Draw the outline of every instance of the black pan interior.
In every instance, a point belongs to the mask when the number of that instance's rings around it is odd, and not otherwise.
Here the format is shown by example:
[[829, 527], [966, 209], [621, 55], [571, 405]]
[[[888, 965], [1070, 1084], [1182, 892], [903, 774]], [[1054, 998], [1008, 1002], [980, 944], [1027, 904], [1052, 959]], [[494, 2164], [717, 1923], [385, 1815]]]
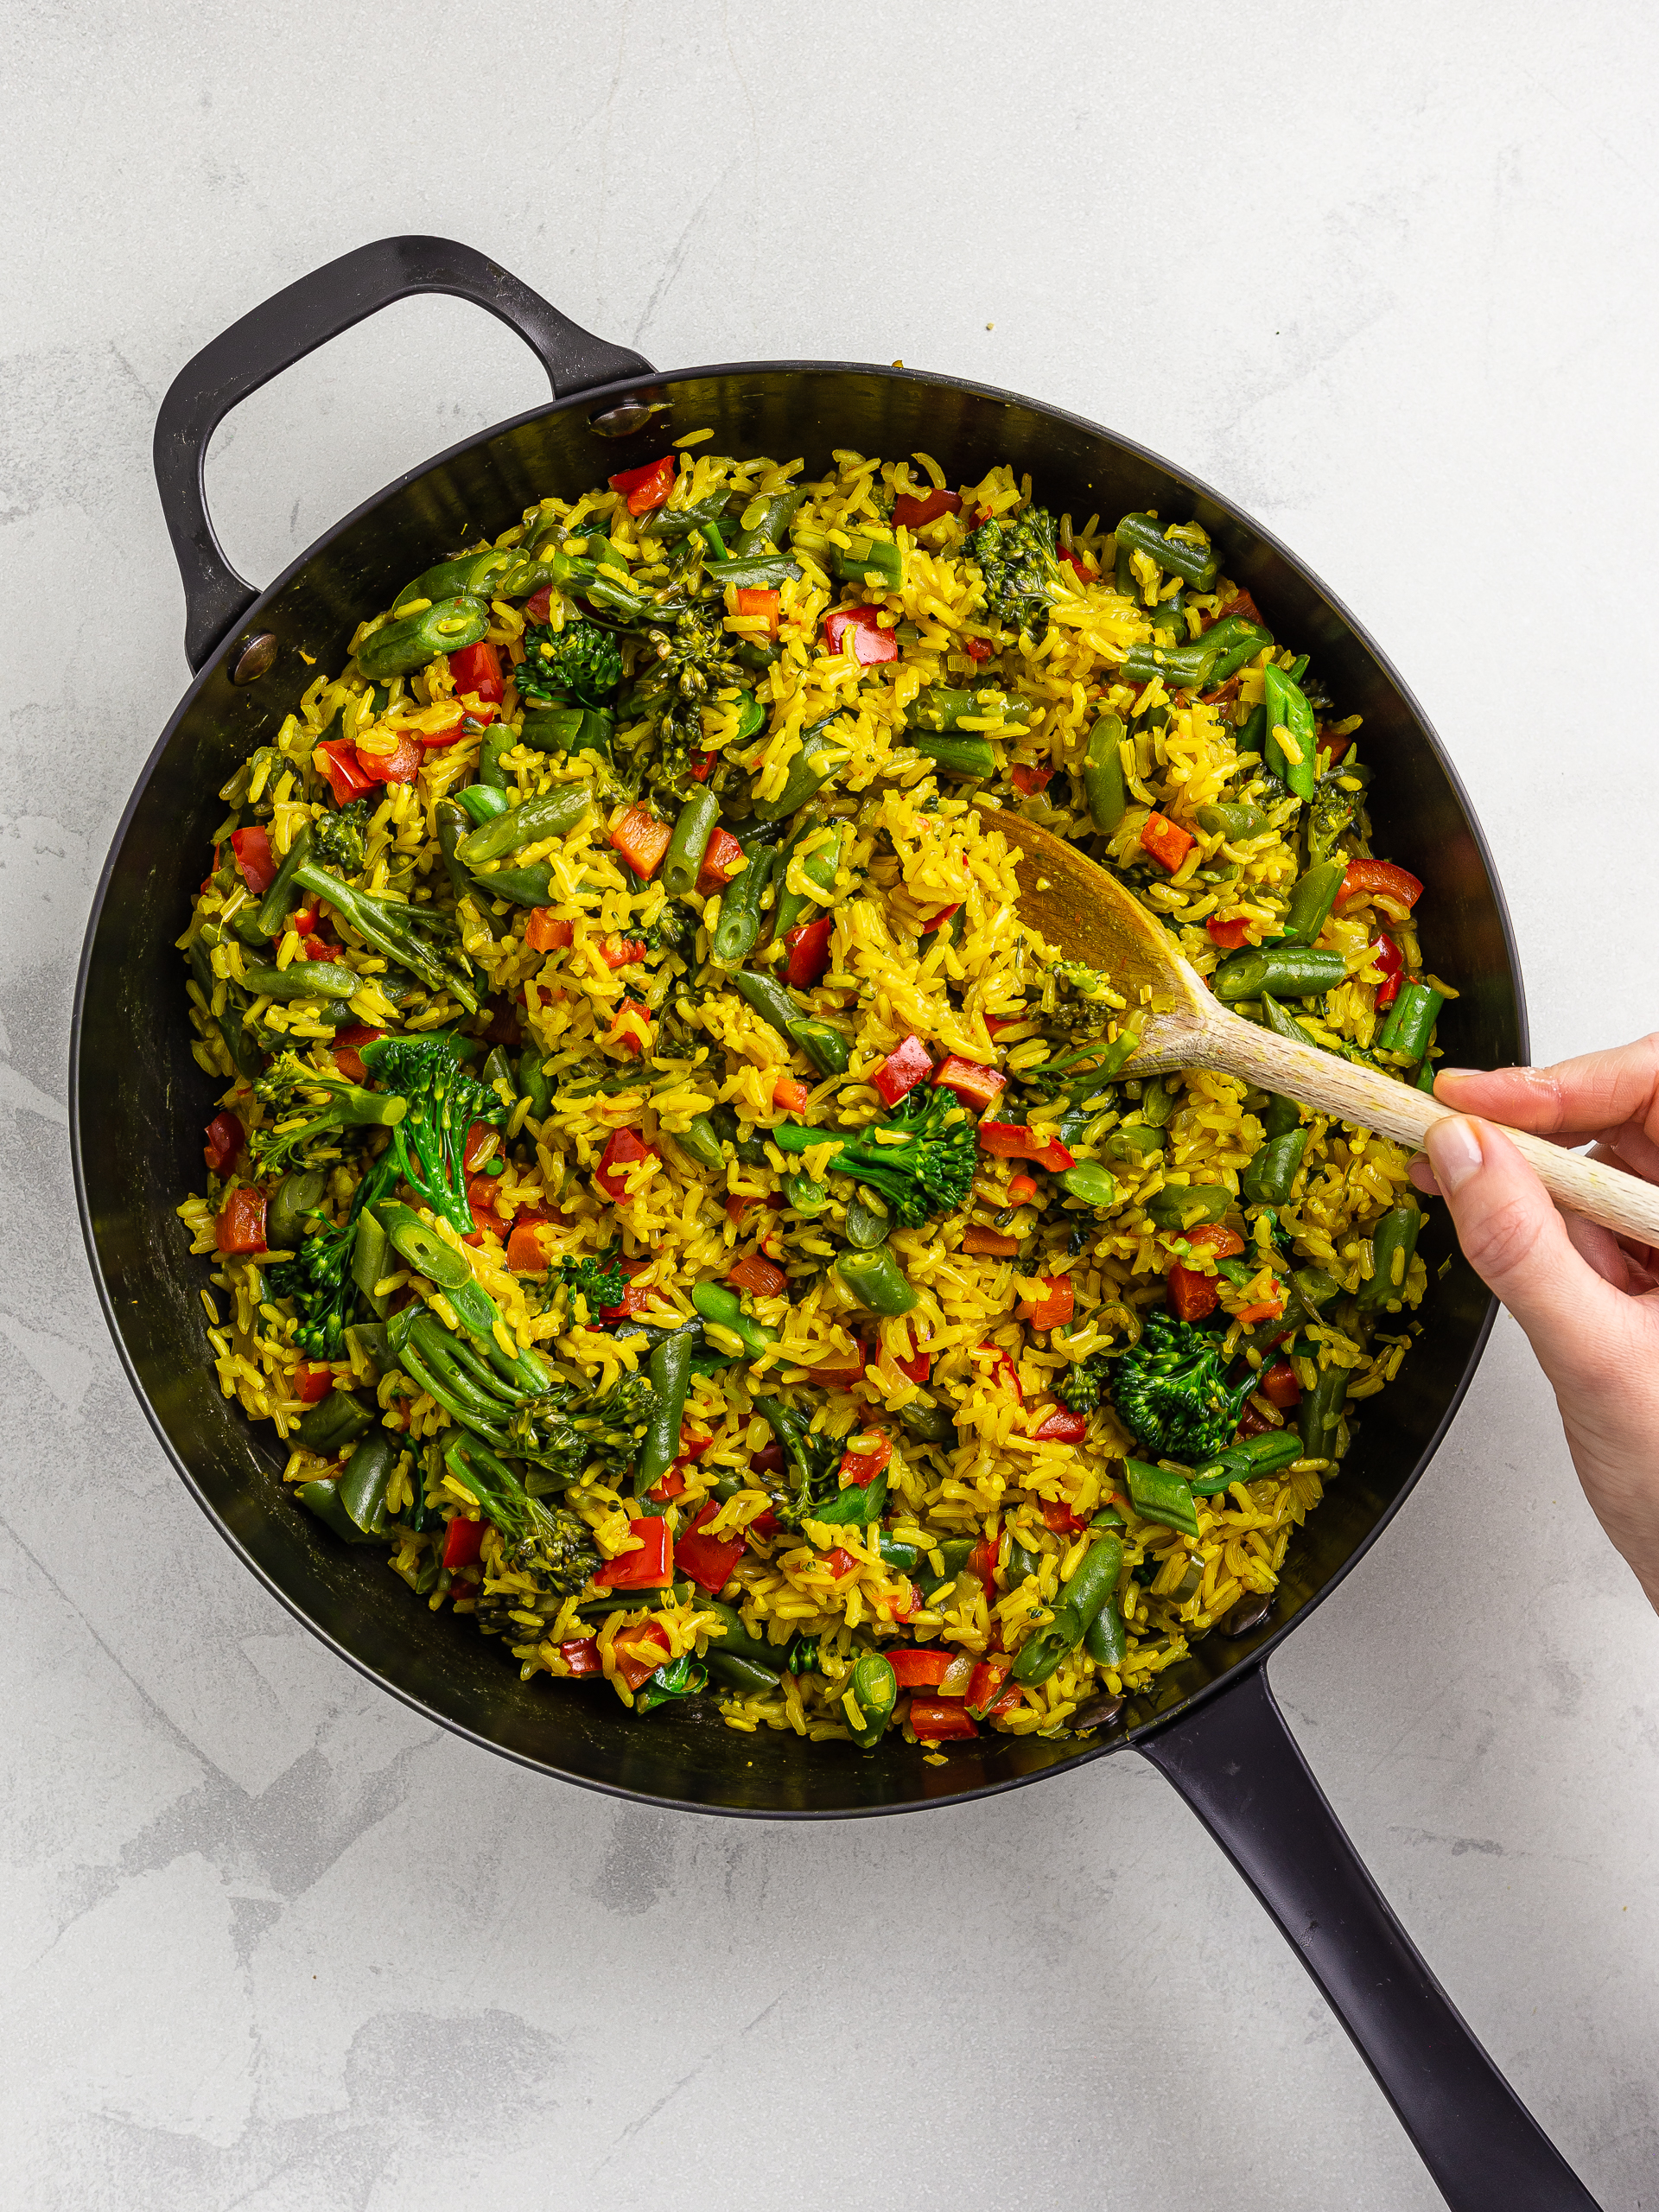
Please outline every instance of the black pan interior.
[[220, 1396], [205, 1339], [199, 1272], [173, 1208], [202, 1179], [201, 1135], [213, 1090], [190, 1057], [177, 938], [230, 772], [296, 703], [315, 670], [341, 665], [352, 631], [424, 565], [479, 531], [499, 532], [536, 497], [573, 494], [695, 429], [712, 429], [711, 452], [804, 460], [808, 475], [823, 472], [835, 447], [894, 457], [925, 449], [957, 483], [1008, 461], [1054, 509], [1111, 520], [1132, 507], [1199, 518], [1224, 547], [1226, 571], [1250, 588], [1276, 633], [1309, 652], [1343, 710], [1364, 715], [1378, 847], [1422, 877], [1429, 962], [1464, 994], [1446, 1014], [1440, 1039], [1453, 1063], [1497, 1065], [1525, 1058], [1524, 1020], [1503, 900], [1467, 802], [1414, 703], [1376, 652], [1302, 568], [1249, 521], [1145, 454], [1068, 415], [915, 372], [778, 364], [696, 372], [639, 387], [668, 405], [651, 428], [619, 445], [589, 427], [624, 388], [528, 415], [442, 457], [351, 516], [274, 586], [247, 627], [273, 632], [283, 650], [270, 675], [242, 689], [227, 680], [233, 640], [207, 664], [162, 740], [120, 827], [89, 935], [77, 1011], [74, 1129], [82, 1211], [117, 1341], [155, 1426], [201, 1504], [266, 1584], [341, 1655], [444, 1722], [532, 1765], [593, 1786], [736, 1814], [848, 1815], [961, 1798], [1114, 1749], [1275, 1640], [1340, 1577], [1410, 1487], [1461, 1396], [1491, 1319], [1489, 1298], [1433, 1216], [1422, 1243], [1434, 1284], [1402, 1382], [1370, 1403], [1341, 1476], [1291, 1548], [1273, 1612], [1247, 1639], [1210, 1638], [1132, 1706], [1110, 1737], [1055, 1744], [986, 1737], [933, 1767], [898, 1741], [872, 1757], [768, 1733], [753, 1738], [673, 1706], [637, 1724], [597, 1689], [523, 1683], [500, 1647], [451, 1616], [431, 1616], [372, 1554], [340, 1547], [281, 1494], [273, 1439]]

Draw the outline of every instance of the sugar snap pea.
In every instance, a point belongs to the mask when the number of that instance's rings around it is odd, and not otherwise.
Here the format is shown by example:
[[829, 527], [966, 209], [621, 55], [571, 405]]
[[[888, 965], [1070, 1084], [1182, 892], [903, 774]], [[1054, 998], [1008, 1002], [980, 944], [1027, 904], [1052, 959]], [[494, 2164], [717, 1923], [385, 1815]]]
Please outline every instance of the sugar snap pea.
[[1123, 1545], [1118, 1535], [1109, 1534], [1098, 1537], [1090, 1546], [1058, 1594], [1052, 1621], [1034, 1630], [1021, 1645], [1013, 1667], [1014, 1678], [1024, 1685], [1039, 1686], [1051, 1677], [1063, 1660], [1083, 1643], [1088, 1630], [1112, 1593], [1122, 1564]]
[[1257, 836], [1268, 826], [1264, 810], [1249, 804], [1218, 802], [1199, 806], [1196, 817], [1200, 827], [1211, 835], [1221, 835], [1228, 842], [1242, 842]]
[[412, 673], [429, 664], [435, 658], [480, 642], [490, 624], [487, 604], [476, 597], [461, 595], [438, 601], [419, 613], [389, 621], [359, 645], [356, 657], [359, 669], [372, 683]]
[[301, 1417], [295, 1432], [301, 1445], [321, 1456], [330, 1457], [378, 1424], [378, 1409], [372, 1409], [353, 1395], [337, 1389], [331, 1392]]
[[1199, 1532], [1192, 1491], [1185, 1478], [1161, 1468], [1128, 1458], [1124, 1461], [1127, 1485], [1136, 1512], [1143, 1518], [1156, 1521], [1197, 1539]]
[[642, 1497], [666, 1476], [677, 1455], [694, 1344], [693, 1332], [682, 1328], [667, 1334], [652, 1349], [648, 1374], [656, 1395], [635, 1465], [632, 1490], [636, 1497]]
[[922, 690], [906, 713], [909, 743], [915, 744], [917, 729], [934, 734], [955, 733], [963, 717], [1012, 724], [1023, 728], [1030, 723], [1033, 710], [1032, 702], [1021, 695], [937, 685]]
[[[816, 918], [825, 911], [828, 899], [834, 892], [846, 831], [843, 824], [814, 824], [810, 821], [779, 860], [772, 931], [775, 941], [804, 919]], [[786, 880], [794, 851], [804, 842], [810, 846], [801, 860], [800, 871], [813, 886], [826, 894], [824, 901], [814, 900], [805, 893], [791, 891]]]
[[352, 1250], [351, 1272], [353, 1284], [366, 1305], [383, 1320], [390, 1308], [390, 1294], [377, 1294], [374, 1286], [389, 1274], [390, 1239], [374, 1208], [365, 1205], [359, 1215]]
[[1333, 1363], [1319, 1370], [1313, 1389], [1304, 1394], [1297, 1411], [1298, 1427], [1307, 1457], [1330, 1458], [1343, 1412], [1348, 1390], [1349, 1370]]
[[394, 616], [416, 598], [435, 603], [459, 595], [490, 597], [495, 594], [495, 580], [512, 569], [520, 557], [518, 549], [488, 547], [434, 565], [403, 589], [391, 605]]
[[1311, 802], [1315, 793], [1317, 728], [1312, 706], [1294, 678], [1269, 661], [1264, 671], [1265, 741], [1263, 753], [1268, 767], [1303, 802]]
[[518, 1063], [517, 1083], [519, 1095], [529, 1098], [532, 1113], [537, 1121], [544, 1120], [552, 1106], [552, 1087], [543, 1066], [543, 1055], [540, 1047], [531, 1046], [524, 1049]]
[[455, 800], [472, 824], [480, 827], [508, 812], [510, 803], [505, 790], [479, 783], [462, 787], [455, 795]]
[[530, 707], [524, 713], [519, 733], [520, 744], [549, 754], [589, 753], [608, 766], [613, 765], [613, 715], [603, 709], [572, 706], [559, 708]]
[[1140, 686], [1160, 677], [1170, 690], [1203, 690], [1210, 688], [1215, 658], [1205, 641], [1167, 647], [1154, 644], [1137, 644], [1128, 647], [1122, 670], [1126, 681]]
[[1332, 860], [1314, 864], [1299, 880], [1294, 887], [1284, 922], [1285, 933], [1289, 938], [1311, 945], [1323, 926], [1339, 893], [1348, 864], [1343, 860]]
[[720, 912], [710, 944], [711, 957], [722, 967], [735, 967], [753, 950], [760, 936], [761, 905], [774, 856], [772, 847], [752, 838], [745, 846], [747, 864], [721, 893]]
[[1294, 1182], [1306, 1149], [1309, 1131], [1300, 1126], [1284, 1135], [1270, 1139], [1255, 1153], [1241, 1177], [1242, 1195], [1251, 1204], [1280, 1205], [1289, 1200]]
[[794, 518], [806, 496], [804, 487], [772, 495], [754, 523], [738, 536], [734, 550], [736, 557], [747, 560], [760, 556], [768, 546], [780, 552], [785, 549]]
[[843, 1252], [836, 1262], [836, 1272], [845, 1287], [872, 1312], [890, 1319], [911, 1311], [918, 1302], [918, 1294], [907, 1281], [891, 1248], [884, 1243], [873, 1250]]
[[1128, 793], [1120, 751], [1126, 734], [1122, 720], [1116, 714], [1104, 714], [1097, 719], [1091, 731], [1083, 765], [1083, 780], [1090, 817], [1096, 830], [1108, 836], [1117, 828], [1128, 809]]
[[963, 779], [987, 779], [995, 774], [997, 764], [995, 752], [987, 738], [976, 734], [946, 735], [932, 734], [924, 730], [906, 731], [906, 742], [934, 762], [944, 773]]
[[339, 963], [299, 958], [284, 969], [266, 965], [251, 965], [245, 969], [244, 986], [253, 995], [264, 995], [285, 1002], [313, 998], [348, 999], [362, 988], [364, 978]]
[[508, 779], [502, 764], [502, 755], [512, 747], [514, 741], [512, 731], [496, 723], [487, 729], [480, 746], [476, 782], [486, 787], [505, 791]]
[[1342, 982], [1347, 971], [1342, 953], [1294, 945], [1277, 945], [1248, 949], [1231, 955], [1217, 967], [1212, 980], [1216, 996], [1228, 1004], [1270, 994], [1277, 997], [1306, 998], [1323, 995]]
[[722, 1173], [725, 1165], [724, 1149], [719, 1135], [707, 1114], [698, 1114], [692, 1118], [685, 1129], [673, 1132], [674, 1141], [700, 1165], [712, 1173]]
[[1186, 584], [1203, 593], [1211, 590], [1218, 572], [1218, 559], [1213, 547], [1201, 547], [1185, 540], [1167, 537], [1154, 518], [1142, 512], [1130, 512], [1120, 520], [1114, 533], [1120, 556], [1125, 548], [1147, 555], [1164, 572], [1179, 575]]
[[1144, 1201], [1145, 1210], [1157, 1226], [1166, 1230], [1185, 1230], [1199, 1225], [1220, 1222], [1235, 1201], [1224, 1185], [1167, 1183]]
[[721, 806], [717, 795], [706, 786], [699, 786], [681, 807], [661, 869], [664, 888], [672, 897], [683, 897], [694, 889]]
[[325, 1198], [327, 1178], [320, 1171], [296, 1168], [283, 1176], [269, 1200], [266, 1213], [266, 1243], [272, 1251], [296, 1249], [303, 1239], [307, 1221]]
[[595, 788], [590, 782], [582, 781], [562, 785], [537, 798], [528, 800], [476, 830], [461, 842], [458, 856], [468, 868], [477, 869], [546, 838], [565, 836], [580, 823], [593, 800]]
[[890, 1722], [898, 1699], [897, 1676], [889, 1661], [878, 1651], [862, 1652], [854, 1664], [847, 1690], [842, 1696], [842, 1710], [854, 1741], [866, 1751], [875, 1749]]
[[1215, 1496], [1229, 1488], [1234, 1481], [1248, 1482], [1281, 1471], [1303, 1455], [1302, 1440], [1295, 1429], [1269, 1430], [1232, 1445], [1211, 1461], [1195, 1470], [1189, 1481], [1195, 1496]]
[[1106, 1169], [1095, 1161], [1080, 1161], [1062, 1172], [1059, 1180], [1066, 1193], [1090, 1207], [1106, 1207], [1115, 1203], [1117, 1195], [1115, 1179]]
[[324, 1476], [296, 1486], [295, 1497], [345, 1542], [364, 1544], [385, 1541], [380, 1537], [360, 1529], [340, 1500], [338, 1478]]
[[764, 823], [781, 822], [798, 811], [846, 760], [846, 748], [831, 735], [831, 725], [840, 717], [832, 714], [804, 732], [801, 748], [788, 763], [784, 790], [774, 798], [754, 797], [753, 808], [758, 819]]

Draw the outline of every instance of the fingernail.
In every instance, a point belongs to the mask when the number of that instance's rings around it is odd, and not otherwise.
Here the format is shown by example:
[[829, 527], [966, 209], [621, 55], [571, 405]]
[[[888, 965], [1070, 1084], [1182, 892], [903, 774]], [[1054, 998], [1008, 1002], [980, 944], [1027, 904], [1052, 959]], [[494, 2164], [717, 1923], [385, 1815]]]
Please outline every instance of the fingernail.
[[1465, 1117], [1454, 1116], [1433, 1124], [1427, 1134], [1427, 1147], [1433, 1171], [1443, 1193], [1452, 1197], [1483, 1168], [1484, 1160], [1478, 1136], [1472, 1122]]
[[1439, 1197], [1442, 1195], [1426, 1153], [1417, 1153], [1408, 1164], [1408, 1172], [1414, 1186], [1426, 1194]]
[[1481, 1071], [1441, 1065], [1433, 1070], [1434, 1084], [1437, 1091], [1441, 1082], [1446, 1081], [1458, 1082], [1475, 1075]]

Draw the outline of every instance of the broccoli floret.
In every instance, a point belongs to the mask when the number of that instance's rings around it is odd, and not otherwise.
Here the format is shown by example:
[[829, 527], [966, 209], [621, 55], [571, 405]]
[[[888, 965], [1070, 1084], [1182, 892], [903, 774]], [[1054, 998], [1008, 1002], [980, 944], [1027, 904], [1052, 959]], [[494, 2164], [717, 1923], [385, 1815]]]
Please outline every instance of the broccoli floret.
[[464, 1236], [472, 1235], [474, 1224], [467, 1200], [463, 1159], [468, 1128], [476, 1121], [499, 1128], [506, 1118], [507, 1107], [461, 1065], [461, 1047], [454, 1036], [441, 1032], [431, 1035], [380, 1038], [360, 1047], [360, 1057], [387, 1092], [408, 1101], [405, 1116], [393, 1126], [393, 1147], [398, 1169], [422, 1201]]
[[397, 1165], [395, 1152], [391, 1151], [359, 1180], [344, 1224], [327, 1226], [304, 1239], [292, 1258], [266, 1262], [265, 1270], [277, 1295], [292, 1299], [296, 1319], [294, 1342], [309, 1358], [333, 1361], [343, 1356], [345, 1329], [353, 1302], [355, 1287], [348, 1268], [360, 1212], [386, 1195], [397, 1179]]
[[640, 1432], [656, 1408], [657, 1394], [645, 1374], [623, 1376], [602, 1399], [559, 1385], [539, 1396], [524, 1400], [515, 1411], [510, 1427], [511, 1449], [544, 1471], [550, 1488], [569, 1486], [596, 1459], [613, 1479], [630, 1474], [638, 1454]]
[[817, 1637], [801, 1635], [795, 1637], [788, 1646], [785, 1665], [791, 1674], [799, 1675], [813, 1672], [817, 1669], [819, 1658], [819, 1641]]
[[290, 1050], [282, 1053], [254, 1085], [254, 1095], [271, 1117], [270, 1126], [256, 1130], [250, 1141], [250, 1155], [257, 1173], [280, 1173], [309, 1158], [318, 1138], [331, 1142], [344, 1128], [397, 1124], [408, 1111], [405, 1101], [321, 1074]]
[[699, 925], [698, 919], [689, 908], [677, 901], [670, 900], [665, 903], [656, 921], [644, 930], [643, 936], [647, 950], [653, 952], [665, 950], [677, 950], [692, 944]]
[[1054, 518], [1046, 510], [1033, 506], [1013, 521], [989, 520], [967, 539], [964, 551], [979, 567], [985, 588], [987, 616], [1005, 631], [1020, 633], [1033, 642], [1039, 641], [1047, 631], [1049, 609], [1063, 592]]
[[1226, 1388], [1221, 1338], [1177, 1319], [1164, 1307], [1147, 1313], [1140, 1341], [1116, 1358], [1109, 1386], [1116, 1410], [1144, 1448], [1194, 1465], [1215, 1457], [1230, 1440], [1255, 1380], [1249, 1373], [1234, 1391]]
[[1050, 971], [1055, 985], [1053, 1006], [1041, 1017], [1048, 1028], [1076, 1037], [1079, 1041], [1103, 1035], [1121, 1009], [1108, 995], [1110, 979], [1103, 973], [1079, 962], [1060, 959], [1051, 963]]
[[587, 1523], [568, 1508], [547, 1506], [527, 1492], [513, 1469], [477, 1440], [458, 1440], [445, 1450], [445, 1465], [451, 1476], [470, 1491], [503, 1538], [503, 1566], [513, 1573], [530, 1577], [541, 1596], [550, 1600], [579, 1592], [601, 1561]]
[[346, 877], [358, 875], [364, 868], [370, 809], [367, 798], [359, 797], [340, 810], [323, 813], [312, 825], [311, 851], [316, 862]]
[[514, 676], [521, 698], [542, 705], [562, 705], [575, 702], [588, 708], [598, 708], [613, 696], [623, 679], [622, 648], [613, 633], [588, 620], [576, 617], [557, 630], [547, 626], [530, 629], [524, 639], [525, 657]]
[[619, 1246], [605, 1255], [576, 1259], [567, 1257], [560, 1262], [560, 1278], [571, 1291], [582, 1294], [592, 1316], [601, 1309], [620, 1304], [627, 1287], [627, 1280], [617, 1262]]
[[[898, 1225], [914, 1229], [964, 1203], [976, 1172], [977, 1148], [975, 1122], [950, 1090], [918, 1084], [884, 1121], [843, 1143], [827, 1165], [835, 1173], [853, 1176], [886, 1198]], [[767, 1133], [783, 1151], [798, 1154], [833, 1140], [832, 1133], [790, 1123]]]
[[1090, 1414], [1097, 1408], [1107, 1378], [1109, 1363], [1105, 1354], [1097, 1352], [1068, 1368], [1054, 1384], [1055, 1392], [1071, 1410]]
[[798, 1530], [806, 1518], [812, 1518], [838, 1494], [837, 1477], [843, 1448], [840, 1440], [811, 1428], [811, 1413], [772, 1396], [755, 1399], [754, 1408], [768, 1424], [785, 1452], [791, 1487], [772, 1490], [776, 1514], [782, 1525]]
[[458, 938], [452, 918], [435, 907], [404, 903], [358, 889], [312, 859], [303, 861], [295, 872], [295, 883], [327, 900], [338, 916], [377, 951], [406, 969], [433, 993], [449, 993], [467, 1013], [476, 1013], [479, 1002], [469, 961], [458, 950]]
[[1339, 778], [1329, 775], [1319, 782], [1306, 821], [1309, 864], [1317, 865], [1330, 859], [1339, 839], [1351, 827], [1357, 810], [1361, 793], [1341, 789]]

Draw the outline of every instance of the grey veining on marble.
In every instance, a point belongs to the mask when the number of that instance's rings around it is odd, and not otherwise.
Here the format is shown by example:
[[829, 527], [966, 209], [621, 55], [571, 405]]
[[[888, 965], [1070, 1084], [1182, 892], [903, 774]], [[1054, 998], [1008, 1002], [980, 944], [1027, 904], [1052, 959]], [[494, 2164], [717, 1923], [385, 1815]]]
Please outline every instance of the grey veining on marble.
[[[1541, 1058], [1655, 1027], [1653, 601], [1656, 35], [1646, 10], [1498, 6], [923, 4], [404, 6], [10, 0], [0, 480], [7, 671], [0, 813], [0, 1288], [4, 1745], [0, 2200], [72, 2212], [412, 2212], [442, 2205], [884, 2206], [1415, 2212], [1438, 2201], [1353, 2050], [1220, 1855], [1151, 1770], [1128, 1757], [970, 1810], [899, 1821], [785, 1828], [665, 1815], [543, 1783], [435, 1731], [327, 1656], [231, 1559], [172, 1476], [114, 1362], [74, 1229], [64, 1108], [68, 1008], [91, 888], [133, 775], [184, 685], [181, 601], [149, 474], [154, 410], [175, 368], [223, 324], [305, 270], [370, 237], [427, 229], [486, 248], [584, 324], [668, 364], [756, 356], [894, 359], [1037, 393], [1169, 454], [1264, 518], [1374, 629], [1449, 744], [1492, 842], [1517, 924]], [[1406, 1513], [1273, 1670], [1302, 1745], [1385, 1891], [1471, 2021], [1610, 2211], [1659, 2205], [1658, 1625], [1587, 1515], [1525, 1344], [1504, 1322], [1447, 1444]], [[396, 473], [540, 397], [538, 372], [508, 332], [454, 302], [397, 308], [258, 394], [220, 432], [207, 481], [232, 557], [262, 579]]]

